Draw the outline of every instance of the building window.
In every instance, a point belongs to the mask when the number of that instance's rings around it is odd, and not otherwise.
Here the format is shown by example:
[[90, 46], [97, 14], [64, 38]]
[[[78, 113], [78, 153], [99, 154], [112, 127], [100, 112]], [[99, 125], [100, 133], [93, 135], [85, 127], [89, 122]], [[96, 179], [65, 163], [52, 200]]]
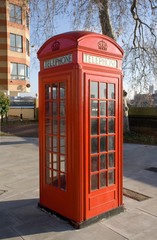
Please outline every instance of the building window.
[[30, 40], [26, 39], [26, 52], [29, 57], [30, 54], [30, 50], [29, 48], [30, 44], [29, 46], [29, 41]]
[[10, 37], [10, 50], [18, 52], [23, 52], [23, 46], [22, 41], [23, 43], [23, 37], [19, 35], [13, 34], [11, 32]]
[[26, 14], [26, 26], [29, 30], [29, 15], [27, 11]]
[[11, 79], [15, 80], [19, 79], [17, 80], [29, 80], [29, 67], [27, 65], [23, 64], [15, 63], [11, 63]]
[[22, 24], [22, 7], [12, 4], [10, 4], [10, 21], [13, 22], [20, 24]]

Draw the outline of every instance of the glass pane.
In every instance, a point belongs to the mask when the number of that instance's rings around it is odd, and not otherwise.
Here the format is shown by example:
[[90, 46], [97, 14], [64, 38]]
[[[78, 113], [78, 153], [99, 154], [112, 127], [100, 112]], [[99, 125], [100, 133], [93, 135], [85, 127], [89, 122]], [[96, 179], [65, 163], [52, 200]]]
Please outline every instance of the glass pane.
[[110, 170], [108, 173], [108, 183], [109, 185], [113, 185], [115, 182], [115, 175], [114, 177], [115, 173], [114, 175], [114, 170]]
[[46, 136], [46, 149], [51, 150], [51, 144], [52, 140], [51, 136]]
[[65, 98], [66, 91], [65, 90], [65, 83], [60, 83], [60, 98], [63, 99]]
[[52, 86], [52, 97], [53, 99], [57, 99], [58, 91], [57, 92], [58, 87], [57, 84], [54, 83]]
[[53, 162], [59, 161], [58, 160], [58, 155], [54, 153], [53, 154]]
[[65, 110], [66, 112], [65, 106], [65, 102], [60, 102], [60, 116], [65, 116]]
[[60, 122], [60, 134], [62, 135], [66, 135], [66, 123], [65, 119], [61, 119]]
[[24, 64], [18, 64], [18, 75], [23, 76], [25, 76], [25, 68]]
[[98, 156], [94, 156], [92, 157], [91, 158], [91, 170], [92, 172], [97, 171], [98, 171]]
[[98, 174], [95, 174], [91, 176], [91, 190], [95, 190], [98, 189]]
[[51, 120], [50, 119], [46, 119], [46, 133], [49, 134], [51, 133]]
[[92, 138], [91, 141], [91, 153], [97, 153], [98, 151], [98, 139], [96, 138]]
[[58, 134], [58, 120], [54, 119], [53, 120], [52, 122], [53, 126], [53, 134]]
[[51, 97], [51, 87], [48, 85], [46, 85], [45, 88], [45, 97], [46, 99], [50, 99]]
[[60, 140], [60, 153], [65, 154], [66, 152], [66, 138], [61, 137]]
[[115, 99], [115, 93], [114, 84], [108, 84], [108, 98], [111, 99]]
[[62, 172], [66, 172], [66, 165], [65, 161], [61, 161], [60, 164], [60, 171]]
[[106, 116], [106, 101], [100, 101], [100, 116]]
[[46, 112], [46, 116], [51, 116], [51, 102], [46, 102], [45, 111]]
[[53, 168], [54, 170], [58, 170], [58, 162], [53, 162]]
[[46, 165], [48, 168], [52, 168], [52, 156], [50, 152], [46, 152]]
[[10, 17], [14, 17], [15, 13], [14, 12], [14, 5], [12, 4], [10, 4]]
[[53, 171], [53, 186], [58, 187], [59, 183], [58, 182], [58, 172], [57, 171]]
[[46, 182], [47, 184], [51, 184], [52, 182], [52, 170], [47, 168], [46, 171]]
[[100, 98], [106, 98], [106, 83], [100, 83]]
[[22, 21], [21, 22], [22, 18], [22, 8], [18, 6], [15, 6], [15, 14], [16, 22], [20, 24]]
[[91, 103], [91, 116], [98, 116], [98, 101], [94, 100], [92, 100]]
[[53, 136], [53, 152], [57, 152], [58, 150], [58, 138]]
[[111, 133], [115, 133], [115, 120], [113, 118], [109, 118], [111, 119], [108, 119], [108, 126], [109, 124], [108, 128], [109, 126], [108, 132]]
[[101, 169], [106, 169], [106, 154], [101, 154], [100, 157], [100, 169], [103, 170]]
[[115, 167], [115, 154], [114, 153], [110, 153], [108, 157], [109, 159], [109, 168]]
[[100, 134], [106, 133], [106, 119], [103, 118], [103, 120], [101, 117], [100, 122]]
[[115, 102], [113, 101], [109, 101], [108, 104], [108, 115], [111, 116], [115, 116]]
[[106, 181], [106, 172], [101, 172], [100, 175], [100, 187], [106, 187], [107, 186]]
[[60, 155], [60, 161], [65, 161], [66, 159], [65, 155]]
[[102, 137], [100, 137], [100, 152], [106, 151], [106, 136]]
[[114, 136], [108, 136], [108, 150], [115, 150], [115, 140]]
[[17, 64], [15, 63], [11, 63], [11, 75], [17, 75]]
[[58, 104], [55, 102], [53, 102], [53, 116], [57, 116], [58, 114]]
[[98, 82], [90, 82], [90, 97], [93, 98], [98, 98]]
[[14, 34], [10, 34], [10, 46], [15, 47], [15, 35]]
[[97, 135], [98, 133], [98, 119], [91, 119], [91, 135]]
[[18, 35], [16, 35], [16, 47], [21, 48], [22, 48], [22, 37]]
[[62, 190], [66, 190], [66, 175], [63, 173], [61, 173], [60, 178], [60, 187]]

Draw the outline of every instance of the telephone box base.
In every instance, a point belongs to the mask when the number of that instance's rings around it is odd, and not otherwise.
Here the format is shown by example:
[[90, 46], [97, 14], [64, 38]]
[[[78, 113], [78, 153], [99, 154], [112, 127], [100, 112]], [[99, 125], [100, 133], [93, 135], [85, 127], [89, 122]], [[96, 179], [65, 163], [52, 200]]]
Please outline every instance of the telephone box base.
[[64, 215], [61, 215], [54, 211], [44, 206], [39, 203], [38, 202], [38, 207], [43, 211], [45, 211], [52, 214], [53, 215], [55, 215], [60, 218], [64, 220], [69, 222], [75, 229], [80, 229], [90, 225], [97, 222], [102, 219], [104, 218], [108, 218], [116, 215], [122, 213], [120, 212], [124, 212], [124, 207], [123, 205], [118, 207], [118, 208], [113, 209], [107, 212], [105, 212], [99, 215], [94, 217], [81, 222], [76, 222], [63, 216]]

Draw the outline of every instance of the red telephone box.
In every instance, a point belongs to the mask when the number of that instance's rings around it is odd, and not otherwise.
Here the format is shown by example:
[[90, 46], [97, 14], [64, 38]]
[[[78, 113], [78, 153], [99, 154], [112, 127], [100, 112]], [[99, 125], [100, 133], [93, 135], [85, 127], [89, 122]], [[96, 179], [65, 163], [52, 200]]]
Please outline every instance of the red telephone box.
[[45, 42], [38, 52], [38, 57], [40, 61], [39, 86], [39, 132], [40, 166], [40, 206], [53, 211], [67, 218], [78, 226], [89, 221], [96, 219], [100, 216], [110, 215], [123, 210], [122, 191], [122, 101], [122, 70], [121, 70], [123, 51], [118, 44], [109, 37], [95, 33], [78, 31], [80, 32], [70, 32], [58, 35], [51, 38]]

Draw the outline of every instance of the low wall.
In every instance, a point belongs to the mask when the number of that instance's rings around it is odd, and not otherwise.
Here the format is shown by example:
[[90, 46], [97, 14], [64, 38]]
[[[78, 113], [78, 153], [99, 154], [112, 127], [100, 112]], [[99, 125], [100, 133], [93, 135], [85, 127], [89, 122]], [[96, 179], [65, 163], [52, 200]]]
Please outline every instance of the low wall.
[[141, 128], [143, 127], [153, 129], [157, 128], [157, 107], [140, 107], [142, 108], [136, 107], [131, 107], [129, 111], [129, 120], [130, 128], [132, 127], [136, 127]]
[[25, 119], [32, 120], [37, 119], [37, 113], [36, 109], [32, 108], [15, 108], [11, 107], [8, 112], [8, 116], [21, 117], [21, 113], [22, 114], [22, 118]]

